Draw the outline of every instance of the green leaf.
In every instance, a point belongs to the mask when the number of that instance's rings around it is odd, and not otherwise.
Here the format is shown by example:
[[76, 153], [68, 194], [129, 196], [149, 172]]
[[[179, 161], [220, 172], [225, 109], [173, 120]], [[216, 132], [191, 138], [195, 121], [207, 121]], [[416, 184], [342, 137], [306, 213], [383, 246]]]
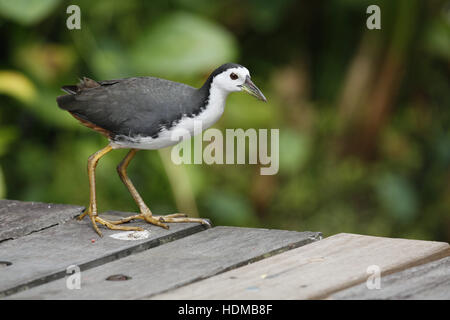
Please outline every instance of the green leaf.
[[293, 174], [299, 171], [305, 164], [309, 157], [311, 149], [311, 145], [309, 137], [303, 134], [294, 131], [289, 129], [281, 129], [280, 132], [280, 172], [284, 174]]
[[208, 193], [204, 203], [206, 207], [209, 216], [215, 224], [220, 225], [239, 225], [239, 226], [255, 224], [256, 222], [256, 218], [248, 199], [243, 196], [234, 193], [215, 190]]
[[53, 127], [64, 128], [71, 128], [75, 129], [81, 127], [80, 123], [71, 116], [69, 112], [63, 110], [58, 107], [56, 100], [57, 96], [65, 94], [59, 89], [55, 88], [40, 88], [39, 92], [39, 96], [35, 99], [33, 103], [29, 108], [30, 111], [34, 113], [36, 117], [49, 124]]
[[440, 56], [444, 59], [450, 59], [450, 24], [448, 19], [443, 18], [439, 18], [432, 21], [431, 25], [427, 28], [424, 39], [426, 47], [430, 53]]
[[283, 14], [291, 3], [294, 1], [290, 0], [280, 0], [276, 1], [270, 0], [254, 0], [250, 1], [251, 5], [251, 10], [249, 10], [249, 17], [253, 27], [259, 31], [270, 31], [274, 29], [279, 25], [283, 18]]
[[279, 105], [270, 101], [268, 103], [264, 103], [243, 92], [237, 92], [230, 95], [227, 100], [226, 111], [219, 124], [224, 127], [231, 128], [269, 128], [274, 126], [276, 127], [280, 120]]
[[9, 146], [17, 139], [18, 135], [18, 128], [17, 128], [13, 126], [6, 126], [4, 127], [0, 127], [0, 156], [5, 155], [8, 150]]
[[38, 22], [44, 18], [56, 7], [60, 0], [0, 0], [0, 14], [6, 18], [10, 19], [16, 22], [26, 25], [30, 25]]
[[126, 77], [133, 73], [129, 68], [129, 59], [119, 47], [105, 47], [101, 50], [97, 50], [93, 52], [90, 59], [90, 63], [91, 67], [98, 79], [106, 79]]
[[219, 25], [195, 15], [180, 12], [168, 15], [145, 31], [143, 36], [134, 47], [131, 54], [136, 69], [143, 73], [168, 77], [179, 76], [184, 77], [207, 72], [223, 63], [231, 61], [236, 58], [237, 52], [236, 44], [232, 35]]
[[378, 177], [375, 181], [376, 194], [380, 203], [384, 208], [388, 212], [399, 221], [405, 223], [409, 222], [416, 216], [418, 207], [417, 197], [412, 185], [407, 179], [399, 175], [391, 173], [385, 173]]
[[21, 73], [17, 71], [11, 70], [0, 70], [0, 94], [6, 94], [11, 96], [17, 99], [25, 104], [30, 104], [36, 97], [36, 88], [34, 84], [28, 77]]

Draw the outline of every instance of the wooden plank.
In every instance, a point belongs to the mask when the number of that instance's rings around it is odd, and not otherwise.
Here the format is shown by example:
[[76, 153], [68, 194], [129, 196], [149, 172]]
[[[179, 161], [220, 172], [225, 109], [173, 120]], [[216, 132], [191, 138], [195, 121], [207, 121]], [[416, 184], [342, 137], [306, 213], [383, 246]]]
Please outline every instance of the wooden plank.
[[[11, 265], [3, 266], [0, 273], [0, 297], [4, 296], [42, 284], [52, 280], [64, 277], [69, 266], [76, 265], [84, 270], [157, 246], [161, 244], [181, 238], [203, 230], [207, 227], [196, 223], [170, 223], [170, 231], [140, 221], [126, 224], [140, 226], [149, 231], [149, 237], [139, 240], [118, 240], [109, 236], [113, 234], [124, 233], [124, 231], [114, 231], [102, 227], [103, 239], [96, 234], [88, 220], [79, 221], [72, 219], [66, 223], [21, 237], [21, 238], [0, 243], [0, 260], [11, 262]], [[110, 212], [101, 216], [114, 218], [130, 215], [126, 213]]]
[[51, 227], [69, 220], [80, 214], [84, 209], [84, 207], [79, 206], [33, 202], [26, 202], [11, 200], [0, 200], [0, 242], [7, 240], [15, 239], [28, 234]]
[[368, 277], [367, 268], [372, 265], [377, 265], [383, 274], [387, 274], [449, 255], [449, 245], [445, 243], [415, 240], [395, 239], [349, 234], [339, 234], [314, 243], [310, 244], [226, 273], [152, 297], [156, 299], [317, 299], [324, 298], [331, 294], [359, 283], [365, 282]]
[[[320, 233], [226, 227], [216, 227], [179, 240], [91, 269], [81, 273], [81, 290], [67, 290], [66, 279], [62, 279], [7, 297], [11, 299], [133, 299], [149, 296], [212, 276], [298, 246], [306, 244], [320, 239]], [[132, 278], [125, 281], [106, 281], [107, 277], [118, 274], [124, 275]]]
[[450, 300], [450, 256], [442, 259], [418, 266], [385, 276], [382, 275], [380, 281], [380, 289], [375, 289], [369, 290], [365, 283], [350, 288], [336, 293], [331, 296], [331, 299], [398, 299], [407, 300], [405, 299], [425, 300], [431, 299], [436, 300]]

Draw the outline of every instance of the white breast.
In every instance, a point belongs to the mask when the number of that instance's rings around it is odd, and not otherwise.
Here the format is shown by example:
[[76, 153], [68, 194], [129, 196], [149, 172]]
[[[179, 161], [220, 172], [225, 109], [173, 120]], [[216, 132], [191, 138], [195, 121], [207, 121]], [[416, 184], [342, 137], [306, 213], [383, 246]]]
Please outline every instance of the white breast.
[[202, 112], [192, 118], [185, 115], [182, 118], [176, 125], [168, 129], [163, 129], [159, 134], [157, 138], [138, 136], [125, 141], [115, 141], [110, 143], [113, 148], [129, 148], [153, 150], [175, 145], [181, 141], [174, 139], [173, 132], [189, 132], [190, 136], [193, 136], [195, 123], [197, 127], [200, 122], [202, 130], [204, 130], [208, 128], [218, 121], [223, 114], [226, 100], [228, 93], [212, 86], [210, 90], [209, 100]]

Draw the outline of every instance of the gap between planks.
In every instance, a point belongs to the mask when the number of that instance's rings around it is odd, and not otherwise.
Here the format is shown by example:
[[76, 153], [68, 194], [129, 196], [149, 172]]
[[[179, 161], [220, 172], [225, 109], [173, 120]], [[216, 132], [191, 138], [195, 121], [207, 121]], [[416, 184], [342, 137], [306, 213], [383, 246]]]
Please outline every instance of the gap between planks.
[[351, 234], [338, 234], [317, 242], [286, 252], [238, 269], [232, 270], [214, 277], [155, 296], [147, 297], [151, 299], [324, 299], [334, 293], [366, 281], [368, 277], [367, 268], [372, 265], [380, 266], [382, 276], [386, 275], [450, 255], [449, 245], [445, 243], [428, 241], [386, 238]]
[[[215, 275], [265, 258], [269, 256], [307, 244], [320, 239], [322, 234], [315, 232], [299, 232], [293, 231], [230, 227], [215, 227], [179, 240], [108, 263], [82, 272], [80, 290], [68, 290], [66, 286], [66, 279], [60, 279], [8, 297], [8, 299], [136, 299], [146, 296], [156, 294], [210, 277]], [[126, 281], [106, 281], [107, 276], [116, 274], [123, 274], [130, 278]]]
[[[3, 268], [0, 274], [0, 297], [6, 296], [65, 277], [68, 266], [77, 265], [82, 271], [102, 265], [125, 257], [190, 235], [204, 230], [209, 227], [196, 223], [171, 223], [169, 231], [142, 221], [131, 222], [127, 225], [142, 227], [146, 230], [150, 230], [150, 235], [147, 239], [126, 241], [113, 239], [109, 235], [119, 232], [103, 228], [104, 237], [99, 239], [87, 218], [82, 221], [72, 219], [62, 224], [23, 236], [19, 238], [0, 243], [0, 254], [1, 260], [13, 263]], [[128, 214], [121, 212], [106, 212], [102, 217], [120, 217]]]

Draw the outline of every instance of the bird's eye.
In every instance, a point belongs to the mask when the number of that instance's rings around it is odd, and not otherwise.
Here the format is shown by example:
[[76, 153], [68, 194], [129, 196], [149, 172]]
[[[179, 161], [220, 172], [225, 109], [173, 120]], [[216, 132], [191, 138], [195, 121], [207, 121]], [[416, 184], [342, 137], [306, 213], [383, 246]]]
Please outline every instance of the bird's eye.
[[234, 74], [236, 73], [231, 73], [230, 76], [231, 79], [234, 80], [238, 79], [238, 75]]

